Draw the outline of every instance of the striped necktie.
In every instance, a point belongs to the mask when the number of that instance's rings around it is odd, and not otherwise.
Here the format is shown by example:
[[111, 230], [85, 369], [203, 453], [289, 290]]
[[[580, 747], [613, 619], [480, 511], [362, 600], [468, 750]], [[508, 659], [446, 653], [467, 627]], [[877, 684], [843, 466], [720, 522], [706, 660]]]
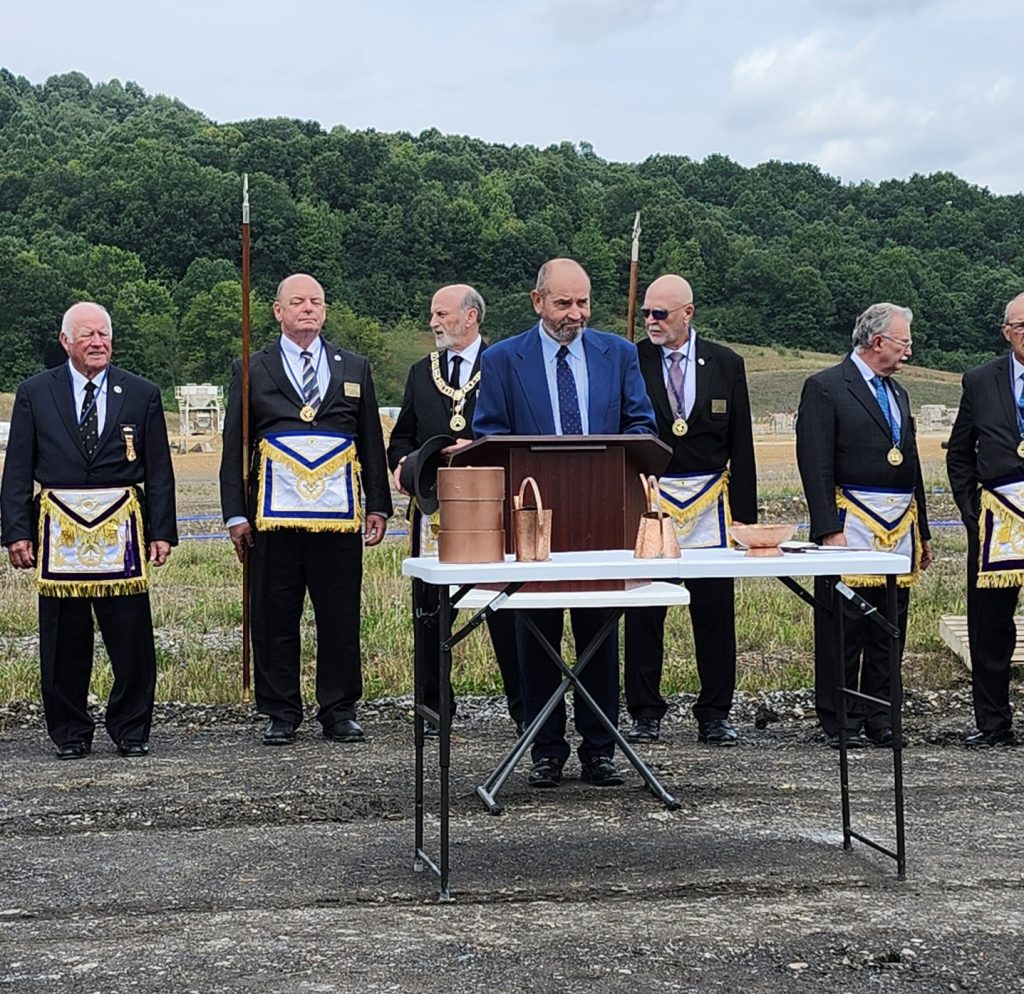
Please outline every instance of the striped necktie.
[[320, 394], [317, 373], [312, 363], [312, 354], [308, 351], [303, 351], [299, 354], [303, 361], [302, 380], [303, 396], [309, 406], [316, 408], [320, 402]]

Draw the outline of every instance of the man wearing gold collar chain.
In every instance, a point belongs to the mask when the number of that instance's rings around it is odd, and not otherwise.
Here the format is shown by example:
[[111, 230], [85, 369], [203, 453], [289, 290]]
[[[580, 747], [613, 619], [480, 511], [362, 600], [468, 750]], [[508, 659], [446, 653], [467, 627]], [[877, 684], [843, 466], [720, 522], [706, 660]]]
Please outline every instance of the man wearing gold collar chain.
[[[80, 301], [65, 312], [59, 337], [69, 362], [24, 380], [16, 394], [0, 495], [3, 543], [15, 568], [37, 568], [41, 685], [47, 729], [61, 760], [83, 759], [91, 750], [95, 724], [87, 709], [94, 645], [93, 613], [99, 625], [115, 678], [104, 718], [106, 731], [123, 757], [147, 755], [156, 681], [156, 664], [148, 586], [148, 567], [163, 565], [177, 539], [173, 472], [160, 393], [155, 384], [110, 365], [113, 332], [108, 312], [98, 304]], [[33, 481], [40, 483], [41, 493], [33, 501]]]
[[1014, 615], [1024, 575], [1024, 293], [1013, 298], [1005, 308], [1002, 331], [1012, 353], [965, 372], [962, 399], [948, 444], [947, 467], [952, 491], [967, 530], [967, 615], [976, 729], [964, 741], [970, 749], [1015, 744], [1010, 701], [1010, 665], [1016, 642]]
[[368, 547], [382, 541], [392, 508], [381, 426], [369, 363], [365, 358], [324, 341], [319, 333], [327, 316], [323, 287], [309, 275], [295, 274], [280, 282], [273, 307], [282, 337], [250, 358], [250, 421], [253, 440], [251, 486], [247, 504], [242, 481], [241, 362], [236, 360], [225, 421], [220, 479], [222, 509], [237, 556], [251, 555], [251, 610], [256, 704], [270, 719], [263, 736], [264, 745], [290, 745], [303, 716], [300, 686], [300, 620], [306, 589], [312, 602], [317, 628], [316, 692], [324, 737], [332, 741], [353, 742], [365, 738], [356, 718], [356, 705], [362, 694], [360, 623], [363, 539]]
[[[682, 276], [667, 274], [655, 280], [648, 289], [641, 309], [649, 339], [637, 345], [640, 367], [656, 414], [660, 439], [672, 448], [672, 459], [660, 481], [663, 504], [676, 521], [682, 546], [689, 548], [727, 547], [730, 515], [743, 524], [757, 521], [756, 473], [749, 399], [743, 361], [736, 353], [697, 334], [691, 323], [694, 311], [692, 287]], [[733, 746], [739, 737], [729, 718], [736, 678], [736, 648], [733, 579], [687, 580], [700, 693], [693, 709], [698, 725], [698, 740], [710, 746]], [[627, 738], [635, 742], [657, 741], [667, 705], [660, 692], [664, 653], [665, 607], [646, 607], [625, 612], [625, 687], [628, 710], [634, 721]]]
[[[488, 347], [479, 333], [485, 314], [485, 302], [472, 286], [459, 284], [441, 287], [432, 298], [430, 323], [437, 349], [409, 369], [402, 406], [389, 441], [387, 456], [397, 490], [409, 494], [402, 482], [403, 465], [429, 439], [445, 434], [460, 442], [473, 440], [471, 425], [476, 404], [481, 352]], [[514, 619], [509, 612], [496, 612], [486, 620], [507, 697], [509, 714], [518, 729], [523, 727], [524, 711], [519, 685]], [[413, 580], [414, 609], [424, 621], [428, 635], [424, 638], [420, 677], [427, 707], [438, 710], [438, 651], [436, 633], [437, 587]], [[410, 503], [410, 522], [413, 556], [436, 553], [430, 518]], [[432, 723], [427, 723], [426, 734], [433, 737], [439, 731]], [[448, 454], [454, 447], [442, 450], [442, 455]]]
[[[908, 394], [892, 377], [911, 356], [911, 310], [889, 303], [875, 303], [857, 318], [852, 336], [853, 352], [840, 363], [806, 379], [797, 415], [796, 442], [798, 464], [810, 515], [810, 539], [822, 545], [864, 547], [909, 555], [913, 572], [899, 578], [898, 605], [901, 655], [905, 638], [910, 587], [932, 559], [924, 491]], [[846, 687], [876, 698], [889, 699], [888, 636], [844, 600]], [[830, 619], [823, 611], [815, 611], [815, 690], [818, 718], [833, 748], [840, 745]], [[851, 705], [848, 713], [847, 746], [860, 747], [870, 741], [879, 746], [892, 747], [893, 734], [887, 709], [876, 706]], [[884, 578], [843, 577], [860, 596], [882, 611], [885, 605]], [[827, 581], [818, 578], [814, 591], [818, 602], [828, 603]]]

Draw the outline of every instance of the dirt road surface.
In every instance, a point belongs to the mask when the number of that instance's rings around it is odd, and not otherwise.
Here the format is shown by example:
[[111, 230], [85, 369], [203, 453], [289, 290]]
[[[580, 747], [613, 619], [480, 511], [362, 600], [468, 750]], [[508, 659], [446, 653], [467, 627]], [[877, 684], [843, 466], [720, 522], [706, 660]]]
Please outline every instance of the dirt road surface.
[[[148, 759], [123, 760], [99, 732], [91, 757], [63, 764], [53, 759], [35, 710], [13, 707], [0, 716], [0, 991], [35, 994], [409, 992], [741, 991], [745, 992], [1024, 991], [1024, 879], [1021, 751], [1006, 748], [970, 755], [958, 743], [969, 714], [964, 699], [934, 693], [907, 702], [910, 745], [906, 752], [908, 880], [897, 882], [894, 862], [861, 844], [842, 850], [837, 756], [816, 736], [806, 696], [744, 702], [736, 710], [743, 742], [733, 750], [698, 746], [685, 702], [676, 701], [662, 741], [644, 752], [682, 808], [667, 812], [630, 772], [625, 787], [599, 790], [580, 783], [574, 758], [559, 790], [530, 791], [521, 768], [504, 788], [505, 814], [487, 815], [473, 792], [511, 740], [509, 723], [494, 705], [462, 703], [453, 745], [452, 904], [439, 904], [433, 874], [413, 872], [413, 749], [407, 701], [371, 702], [360, 713], [370, 737], [362, 746], [328, 743], [307, 723], [293, 748], [269, 749], [259, 744], [260, 720], [243, 709], [161, 706]], [[871, 749], [851, 753], [854, 826], [884, 842], [892, 842], [892, 753]], [[436, 776], [431, 776], [427, 798], [436, 800]]]

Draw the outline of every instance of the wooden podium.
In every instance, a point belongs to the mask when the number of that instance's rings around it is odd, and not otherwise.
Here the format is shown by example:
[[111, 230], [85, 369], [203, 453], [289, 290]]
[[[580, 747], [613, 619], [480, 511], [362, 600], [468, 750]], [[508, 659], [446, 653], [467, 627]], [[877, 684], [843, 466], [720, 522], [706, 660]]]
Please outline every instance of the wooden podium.
[[[536, 479], [544, 505], [553, 509], [551, 552], [633, 549], [641, 514], [647, 509], [640, 474], [660, 476], [671, 459], [671, 449], [653, 435], [630, 435], [488, 436], [459, 449], [450, 460], [453, 466], [502, 466], [506, 473], [505, 521], [506, 551], [512, 553], [511, 496], [518, 492], [521, 481], [530, 475]], [[571, 581], [557, 586], [561, 590], [625, 589], [627, 582], [622, 580]], [[542, 589], [531, 584], [529, 589]]]

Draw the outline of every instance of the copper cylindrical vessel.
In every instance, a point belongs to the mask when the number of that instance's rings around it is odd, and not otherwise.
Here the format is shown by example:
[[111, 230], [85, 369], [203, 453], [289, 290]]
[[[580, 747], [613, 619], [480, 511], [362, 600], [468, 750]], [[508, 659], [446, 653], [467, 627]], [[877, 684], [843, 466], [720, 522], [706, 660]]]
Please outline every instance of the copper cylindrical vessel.
[[438, 537], [438, 557], [441, 562], [466, 563], [500, 562], [504, 559], [505, 536], [504, 531], [505, 473], [502, 467], [446, 467], [439, 470], [437, 489], [439, 501], [440, 529]]

